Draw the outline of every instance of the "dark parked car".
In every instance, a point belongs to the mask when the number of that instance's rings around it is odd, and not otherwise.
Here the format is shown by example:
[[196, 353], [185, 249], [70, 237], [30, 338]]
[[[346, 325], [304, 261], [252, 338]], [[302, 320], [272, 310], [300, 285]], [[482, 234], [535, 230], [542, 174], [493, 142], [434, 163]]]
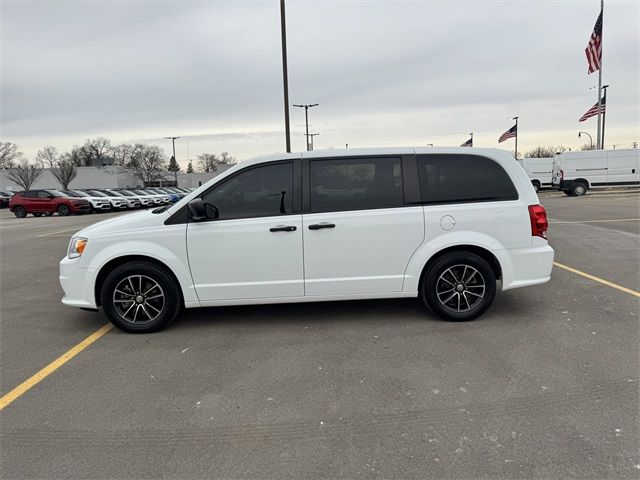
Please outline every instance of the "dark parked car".
[[24, 218], [30, 213], [35, 216], [50, 215], [57, 213], [62, 216], [66, 216], [72, 213], [74, 214], [91, 213], [91, 205], [86, 199], [70, 197], [56, 190], [30, 190], [15, 193], [9, 203], [9, 209], [19, 218]]
[[2, 191], [0, 191], [0, 208], [5, 208], [9, 206], [9, 203], [12, 196], [12, 194], [8, 192]]

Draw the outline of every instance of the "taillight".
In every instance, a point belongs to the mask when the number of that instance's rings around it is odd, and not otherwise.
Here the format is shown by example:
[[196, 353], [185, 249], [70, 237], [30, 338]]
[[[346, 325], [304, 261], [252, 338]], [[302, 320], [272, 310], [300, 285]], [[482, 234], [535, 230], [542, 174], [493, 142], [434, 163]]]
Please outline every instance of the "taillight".
[[546, 239], [547, 237], [548, 224], [546, 212], [545, 208], [541, 205], [530, 205], [528, 207], [530, 218], [531, 228], [531, 232], [532, 236], [538, 236]]

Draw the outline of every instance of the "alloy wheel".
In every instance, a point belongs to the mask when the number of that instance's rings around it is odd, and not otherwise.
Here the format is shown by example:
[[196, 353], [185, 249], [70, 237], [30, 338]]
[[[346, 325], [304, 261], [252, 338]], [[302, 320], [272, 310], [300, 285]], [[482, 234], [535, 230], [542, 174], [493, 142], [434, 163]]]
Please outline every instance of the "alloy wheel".
[[447, 268], [439, 277], [436, 283], [436, 292], [438, 300], [445, 309], [456, 313], [467, 312], [480, 305], [485, 293], [486, 287], [484, 278], [480, 272], [475, 268], [469, 265], [459, 264]]
[[126, 321], [130, 323], [141, 324], [152, 322], [161, 314], [164, 308], [166, 299], [165, 294], [159, 283], [147, 276], [143, 275], [132, 275], [126, 277], [118, 283], [113, 294], [113, 303], [118, 314]]

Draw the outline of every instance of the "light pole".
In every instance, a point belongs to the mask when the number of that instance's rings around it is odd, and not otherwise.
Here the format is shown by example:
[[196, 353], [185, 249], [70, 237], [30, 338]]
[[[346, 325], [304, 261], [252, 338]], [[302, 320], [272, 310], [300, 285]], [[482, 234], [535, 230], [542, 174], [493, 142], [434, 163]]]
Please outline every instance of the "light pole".
[[[174, 137], [165, 137], [163, 138], [172, 140], [173, 154], [173, 158], [176, 162], [177, 164], [177, 160], [175, 154], [175, 140], [181, 138], [181, 137], [176, 136]], [[174, 170], [174, 180], [177, 187], [177, 170]]]
[[318, 133], [309, 133], [310, 141], [310, 150], [313, 151], [314, 149], [314, 136], [316, 136], [320, 134]]
[[284, 104], [285, 116], [285, 130], [286, 150], [287, 154], [291, 152], [290, 135], [289, 108], [288, 85], [288, 72], [287, 61], [286, 38], [286, 29], [285, 6], [285, 0], [280, 0], [281, 26], [282, 61], [283, 73]]
[[584, 134], [588, 136], [590, 140], [590, 147], [593, 151], [593, 143], [592, 136], [587, 132], [582, 132], [582, 131], [578, 133], [578, 138], [581, 138], [581, 134]]
[[295, 104], [292, 106], [297, 107], [304, 108], [305, 110], [306, 135], [307, 151], [309, 151], [309, 132], [308, 113], [308, 109], [319, 105], [318, 103], [314, 104]]

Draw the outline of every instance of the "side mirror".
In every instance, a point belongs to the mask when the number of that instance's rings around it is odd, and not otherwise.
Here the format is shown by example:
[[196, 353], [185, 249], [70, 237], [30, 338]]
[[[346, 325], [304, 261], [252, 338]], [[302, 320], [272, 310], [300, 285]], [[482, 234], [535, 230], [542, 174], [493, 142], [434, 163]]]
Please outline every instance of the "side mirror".
[[190, 220], [197, 222], [203, 221], [207, 219], [206, 210], [203, 202], [201, 198], [195, 198], [188, 203], [188, 211]]

